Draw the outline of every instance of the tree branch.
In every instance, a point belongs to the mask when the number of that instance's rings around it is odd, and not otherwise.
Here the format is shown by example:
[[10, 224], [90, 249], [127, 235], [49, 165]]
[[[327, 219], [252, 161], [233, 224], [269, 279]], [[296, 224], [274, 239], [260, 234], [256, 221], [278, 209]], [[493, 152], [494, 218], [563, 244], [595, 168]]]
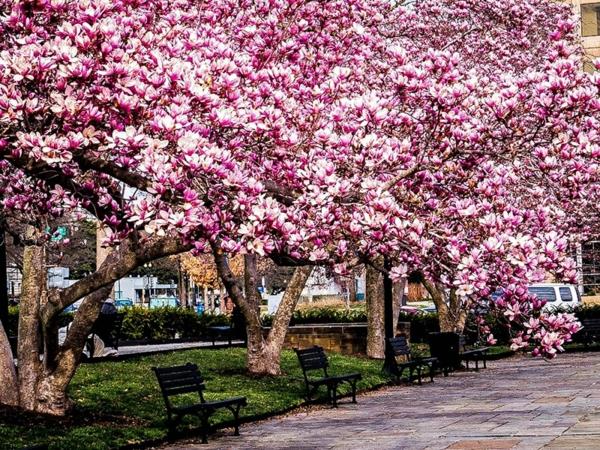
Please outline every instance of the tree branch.
[[146, 244], [138, 244], [135, 234], [125, 241], [107, 257], [103, 264], [93, 273], [65, 289], [51, 291], [48, 302], [42, 312], [42, 317], [45, 324], [55, 315], [78, 300], [106, 286], [112, 286], [113, 283], [144, 263], [168, 256], [188, 251], [194, 246], [170, 236], [152, 239]]

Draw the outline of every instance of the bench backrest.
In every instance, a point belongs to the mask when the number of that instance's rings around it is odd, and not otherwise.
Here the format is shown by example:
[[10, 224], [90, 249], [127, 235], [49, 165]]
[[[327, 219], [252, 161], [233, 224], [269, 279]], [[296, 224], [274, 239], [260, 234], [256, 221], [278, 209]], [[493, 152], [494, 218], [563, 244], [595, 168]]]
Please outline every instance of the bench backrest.
[[186, 365], [173, 367], [161, 368], [154, 367], [152, 368], [156, 376], [168, 409], [172, 408], [170, 397], [194, 392], [198, 393], [200, 401], [204, 404], [205, 400], [203, 394], [205, 388], [204, 381], [200, 373], [196, 364], [188, 363]]
[[387, 343], [386, 350], [392, 352], [394, 357], [401, 356], [406, 356], [409, 361], [411, 356], [410, 346], [406, 337], [404, 336], [398, 336], [396, 337], [387, 339]]
[[322, 347], [318, 346], [314, 346], [306, 349], [294, 349], [298, 357], [305, 379], [307, 379], [307, 372], [318, 370], [323, 370], [325, 376], [327, 376], [328, 359]]

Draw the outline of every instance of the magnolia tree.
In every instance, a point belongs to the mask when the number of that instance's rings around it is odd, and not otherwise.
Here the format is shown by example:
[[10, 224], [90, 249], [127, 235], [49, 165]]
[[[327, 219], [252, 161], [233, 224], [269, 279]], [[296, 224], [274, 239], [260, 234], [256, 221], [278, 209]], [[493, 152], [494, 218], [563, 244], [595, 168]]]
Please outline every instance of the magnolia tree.
[[[421, 205], [435, 205], [435, 216], [426, 226], [436, 228], [429, 238], [434, 251], [423, 261], [424, 283], [438, 308], [441, 330], [462, 331], [469, 308], [498, 286], [514, 292], [514, 284], [520, 285], [520, 295], [500, 304], [512, 322], [524, 320], [542, 305], [527, 298], [522, 284], [545, 279], [551, 272], [566, 281], [575, 277], [573, 261], [566, 257], [569, 232], [580, 225], [586, 198], [594, 189], [597, 167], [588, 139], [595, 138], [596, 93], [595, 82], [580, 71], [581, 50], [570, 8], [553, 2], [424, 1], [413, 10], [400, 13], [413, 15], [415, 26], [405, 28], [399, 20], [394, 35], [409, 38], [410, 43], [423, 51], [430, 49], [442, 50], [433, 63], [435, 70], [456, 81], [451, 90], [437, 88], [442, 109], [431, 109], [419, 122], [430, 136], [442, 136], [448, 159], [440, 164], [424, 168], [424, 172], [438, 183], [444, 176], [442, 185], [421, 199]], [[547, 326], [559, 335], [558, 343], [577, 330], [571, 316], [563, 316]], [[417, 144], [428, 158], [429, 141]], [[528, 333], [541, 338], [544, 327]], [[440, 140], [435, 139], [432, 151], [439, 149]], [[552, 346], [546, 346], [547, 354], [553, 354]], [[556, 322], [562, 325], [560, 330], [554, 330]], [[439, 114], [446, 115], [440, 123]]]
[[[299, 221], [315, 220], [323, 232], [320, 239], [336, 242], [340, 260], [318, 247], [311, 257], [339, 264], [337, 269], [344, 271], [343, 258], [351, 251], [374, 266], [380, 254], [389, 259], [390, 275], [398, 280], [409, 270], [422, 270], [440, 312], [442, 330], [461, 331], [468, 310], [475, 302], [485, 301], [496, 287], [505, 287], [506, 298], [497, 304], [519, 331], [513, 346], [539, 345], [536, 351], [550, 357], [579, 327], [571, 314], [549, 316], [539, 313], [543, 303], [530, 300], [523, 286], [552, 274], [568, 280], [575, 276], [573, 261], [566, 256], [569, 232], [573, 217], [565, 210], [583, 211], [597, 178], [596, 150], [597, 80], [582, 73], [574, 25], [568, 8], [552, 2], [417, 2], [413, 9], [396, 9], [384, 32], [388, 39], [381, 58], [376, 77], [369, 79], [371, 91], [348, 97], [336, 104], [318, 132], [324, 145], [311, 148], [309, 161], [320, 159], [317, 168], [298, 167], [297, 175], [311, 170], [309, 177], [322, 185], [303, 194], [305, 203]], [[324, 206], [320, 211], [307, 207], [320, 201]]]
[[[396, 7], [386, 0], [343, 0], [324, 2], [307, 0], [194, 2], [187, 0], [141, 1], [0, 1], [0, 170], [3, 214], [28, 222], [19, 326], [18, 374], [7, 350], [0, 362], [0, 402], [60, 415], [68, 408], [66, 389], [79, 363], [84, 341], [113, 282], [149, 260], [186, 251], [213, 254], [219, 276], [248, 323], [248, 371], [257, 374], [279, 374], [279, 355], [290, 316], [313, 264], [328, 264], [342, 275], [361, 262], [397, 279], [407, 270], [421, 269], [440, 291], [449, 289], [461, 304], [483, 298], [496, 286], [514, 286], [503, 305], [515, 323], [532, 325], [519, 336], [550, 356], [577, 326], [567, 317], [545, 320], [518, 288], [548, 269], [567, 276], [572, 267], [563, 256], [564, 240], [549, 218], [560, 217], [559, 196], [576, 196], [595, 174], [591, 164], [588, 176], [559, 178], [586, 160], [595, 141], [595, 79], [579, 73], [572, 26], [564, 9], [548, 1], [506, 1], [500, 9], [485, 0], [475, 21], [496, 52], [479, 70], [477, 57], [459, 43], [475, 31], [454, 32], [455, 39], [440, 46], [435, 16], [461, 17], [461, 2], [432, 2], [427, 9]], [[46, 237], [41, 230], [47, 218], [84, 212], [97, 217], [109, 231], [105, 244], [114, 249], [98, 270], [65, 290], [47, 290], [43, 271]], [[262, 334], [258, 309], [256, 257], [267, 255], [279, 263], [298, 264], [267, 337]], [[503, 12], [510, 12], [514, 23], [538, 7], [548, 16], [528, 34], [524, 21], [520, 33], [485, 34]], [[61, 309], [85, 297], [63, 344], [56, 341], [56, 318]], [[244, 254], [245, 290], [230, 267], [230, 256]], [[511, 59], [517, 49], [535, 59], [535, 65], [519, 69]], [[527, 216], [528, 199], [535, 199], [537, 211]], [[7, 349], [6, 336], [1, 332], [0, 348]]]
[[[20, 308], [17, 375], [4, 333], [0, 333], [4, 357], [0, 377], [4, 387], [0, 401], [36, 411], [62, 415], [68, 406], [66, 388], [77, 367], [86, 337], [113, 282], [146, 261], [190, 250], [213, 253], [220, 277], [248, 321], [248, 367], [252, 373], [279, 373], [279, 351], [294, 305], [311, 268], [297, 268], [268, 337], [262, 336], [256, 303], [255, 254], [283, 253], [309, 237], [317, 247], [319, 231], [293, 226], [285, 209], [296, 201], [300, 185], [278, 184], [295, 170], [296, 161], [286, 169], [284, 159], [314, 145], [321, 110], [347, 91], [337, 89], [348, 69], [369, 58], [371, 39], [363, 29], [383, 19], [384, 2], [330, 2], [324, 7], [318, 2], [215, 2], [204, 4], [189, 1], [111, 2], [99, 1], [0, 2], [0, 139], [3, 213], [31, 224], [25, 237], [24, 288]], [[99, 218], [108, 231], [105, 244], [115, 249], [97, 271], [65, 290], [47, 289], [44, 276], [46, 235], [40, 231], [50, 217], [84, 212]], [[56, 342], [56, 316], [67, 306], [85, 297], [63, 344]], [[228, 264], [227, 253], [246, 253], [246, 297]], [[45, 353], [40, 361], [36, 349], [43, 347]]]

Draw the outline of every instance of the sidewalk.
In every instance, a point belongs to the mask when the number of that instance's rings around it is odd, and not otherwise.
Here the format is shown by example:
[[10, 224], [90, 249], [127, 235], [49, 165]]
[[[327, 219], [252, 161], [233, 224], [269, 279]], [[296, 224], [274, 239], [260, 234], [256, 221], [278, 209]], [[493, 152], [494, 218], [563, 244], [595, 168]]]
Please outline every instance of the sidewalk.
[[231, 430], [224, 430], [209, 438], [209, 445], [202, 445], [196, 441], [161, 447], [165, 450], [202, 449], [350, 449], [539, 449], [600, 449], [600, 353], [561, 354], [556, 360], [549, 362], [528, 357], [515, 357], [490, 363], [487, 371], [451, 374], [448, 378], [438, 377], [433, 384], [425, 383], [421, 386], [401, 386], [360, 396], [357, 405], [342, 403], [338, 409], [315, 409], [309, 412], [242, 426], [240, 437], [232, 436]]
[[[121, 356], [140, 355], [179, 350], [199, 348], [221, 348], [230, 346], [228, 341], [215, 341], [215, 345], [213, 346], [212, 341], [199, 341], [195, 342], [187, 342], [163, 344], [144, 345], [122, 346], [119, 347], [118, 355]], [[240, 340], [232, 340], [231, 346], [237, 346], [244, 345], [244, 341]]]

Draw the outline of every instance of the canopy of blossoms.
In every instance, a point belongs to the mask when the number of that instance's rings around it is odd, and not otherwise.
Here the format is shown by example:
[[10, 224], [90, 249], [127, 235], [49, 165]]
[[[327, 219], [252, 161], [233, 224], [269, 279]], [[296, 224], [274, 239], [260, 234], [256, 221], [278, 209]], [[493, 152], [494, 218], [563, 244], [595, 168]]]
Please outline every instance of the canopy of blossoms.
[[22, 217], [56, 216], [68, 211], [87, 210], [110, 227], [108, 244], [116, 244], [135, 230], [171, 235], [204, 252], [209, 241], [232, 253], [246, 252], [334, 266], [339, 273], [383, 255], [390, 261], [392, 278], [418, 268], [471, 303], [486, 299], [498, 285], [507, 289], [500, 306], [520, 330], [514, 346], [534, 345], [549, 357], [579, 328], [572, 315], [545, 316], [527, 296], [523, 286], [553, 273], [566, 280], [575, 277], [574, 263], [567, 256], [572, 220], [584, 209], [597, 177], [598, 78], [581, 72], [581, 53], [569, 9], [549, 0], [419, 1], [406, 8], [385, 0], [226, 0], [199, 2], [184, 0], [60, 0], [0, 1], [0, 193], [5, 213]]

